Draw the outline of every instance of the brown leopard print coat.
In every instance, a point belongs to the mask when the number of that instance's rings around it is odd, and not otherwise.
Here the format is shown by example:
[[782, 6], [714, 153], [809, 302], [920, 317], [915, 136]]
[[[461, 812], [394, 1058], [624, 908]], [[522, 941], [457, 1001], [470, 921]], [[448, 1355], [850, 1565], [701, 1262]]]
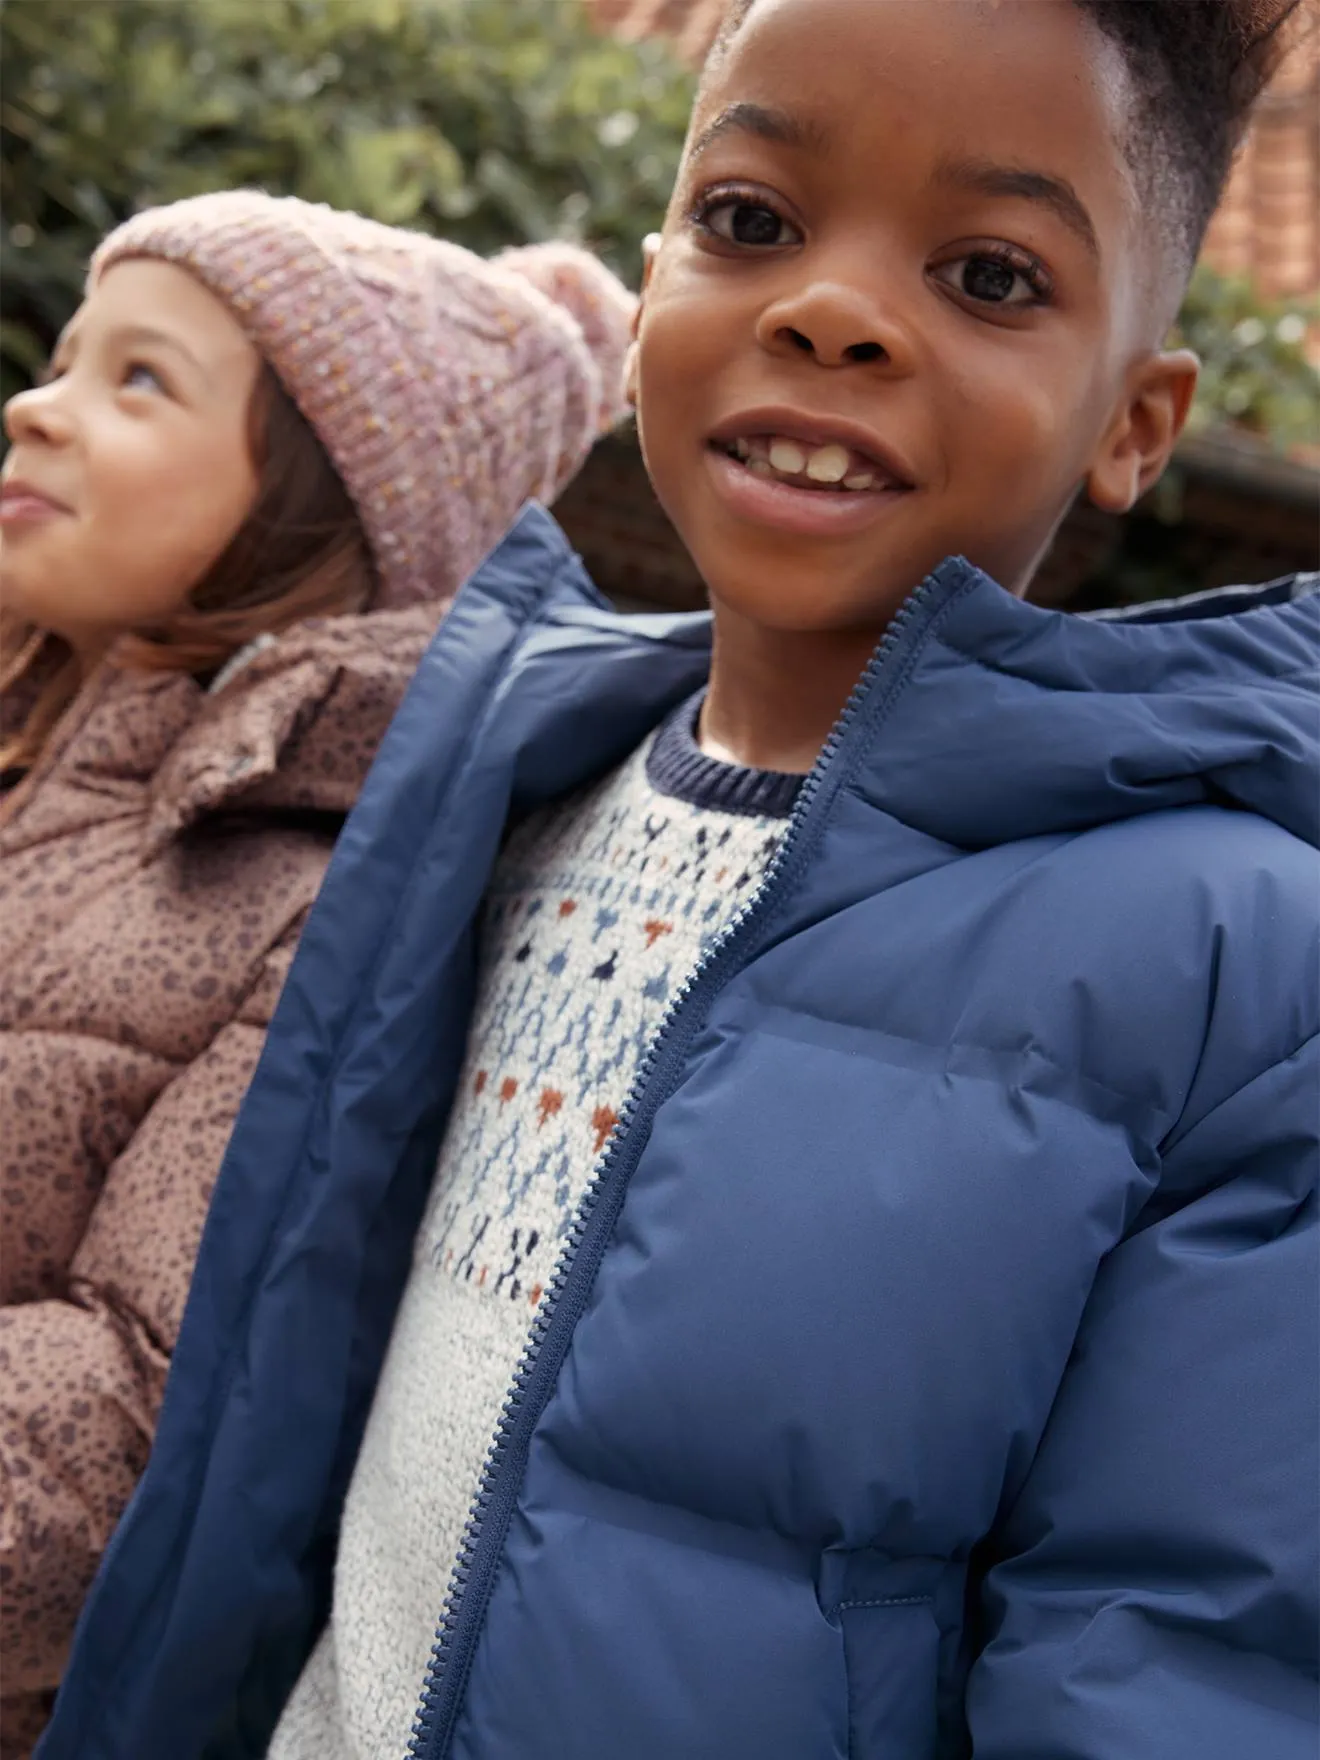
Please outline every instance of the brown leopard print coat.
[[274, 641], [210, 694], [189, 677], [103, 669], [90, 679], [28, 776], [0, 800], [0, 1685], [4, 1754], [26, 1754], [47, 1715], [80, 1606], [107, 1540], [144, 1466], [213, 1181], [304, 921], [328, 862], [334, 837], [440, 615], [434, 606], [305, 624]]

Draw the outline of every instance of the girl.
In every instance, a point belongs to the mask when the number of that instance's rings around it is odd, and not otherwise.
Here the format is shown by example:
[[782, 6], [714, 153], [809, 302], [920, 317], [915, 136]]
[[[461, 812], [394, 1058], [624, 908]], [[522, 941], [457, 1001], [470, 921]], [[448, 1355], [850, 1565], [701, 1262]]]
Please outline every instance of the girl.
[[595, 261], [565, 247], [532, 248], [487, 265], [457, 247], [295, 201], [233, 191], [138, 215], [96, 253], [84, 303], [59, 341], [45, 385], [13, 398], [5, 413], [11, 446], [0, 485], [4, 690], [0, 742], [0, 1204], [4, 1233], [0, 1294], [0, 1557], [5, 1755], [25, 1753], [46, 1716], [82, 1599], [106, 1541], [144, 1465], [212, 1184], [306, 914], [380, 738], [451, 594], [529, 496], [554, 497], [615, 414], [631, 298]]

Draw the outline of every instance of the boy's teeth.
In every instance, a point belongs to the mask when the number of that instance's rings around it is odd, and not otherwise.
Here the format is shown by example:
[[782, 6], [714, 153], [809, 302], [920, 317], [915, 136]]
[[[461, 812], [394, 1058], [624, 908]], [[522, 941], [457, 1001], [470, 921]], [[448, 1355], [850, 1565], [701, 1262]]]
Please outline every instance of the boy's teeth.
[[749, 437], [737, 437], [728, 443], [728, 449], [749, 471], [761, 477], [797, 478], [824, 488], [840, 488], [850, 491], [864, 491], [874, 487], [878, 477], [863, 458], [838, 442], [812, 447], [787, 437], [754, 435]]
[[801, 474], [807, 464], [807, 454], [803, 448], [795, 442], [787, 439], [777, 438], [771, 441], [768, 455], [771, 466], [778, 472], [791, 475]]
[[839, 444], [829, 444], [812, 451], [806, 462], [806, 473], [812, 481], [827, 484], [843, 482], [848, 476], [851, 459], [848, 450]]

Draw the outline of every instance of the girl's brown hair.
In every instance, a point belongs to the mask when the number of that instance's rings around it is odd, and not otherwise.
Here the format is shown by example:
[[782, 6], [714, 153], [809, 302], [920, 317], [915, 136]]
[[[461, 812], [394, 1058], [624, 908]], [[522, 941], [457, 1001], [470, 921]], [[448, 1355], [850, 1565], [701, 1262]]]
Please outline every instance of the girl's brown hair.
[[[348, 492], [316, 435], [267, 363], [263, 363], [249, 410], [248, 441], [260, 481], [252, 510], [218, 559], [194, 587], [185, 605], [165, 623], [123, 636], [114, 649], [116, 663], [144, 670], [185, 672], [203, 679], [215, 674], [237, 652], [261, 634], [275, 633], [306, 618], [362, 611], [371, 597], [376, 580], [365, 536]], [[59, 636], [0, 617], [0, 689], [13, 707], [16, 726], [0, 730], [0, 771], [30, 768], [59, 718], [75, 697], [82, 678], [75, 655]]]

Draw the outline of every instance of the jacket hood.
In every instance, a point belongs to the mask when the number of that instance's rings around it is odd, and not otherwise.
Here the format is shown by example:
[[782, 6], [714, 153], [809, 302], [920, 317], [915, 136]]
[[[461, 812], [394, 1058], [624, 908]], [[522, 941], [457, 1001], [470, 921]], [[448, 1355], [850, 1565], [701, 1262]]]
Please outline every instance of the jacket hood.
[[856, 779], [869, 799], [909, 824], [958, 846], [974, 847], [1037, 835], [1070, 832], [1146, 812], [1197, 804], [1231, 806], [1260, 814], [1314, 845], [1320, 843], [1320, 603], [1310, 576], [1254, 590], [1234, 589], [1121, 617], [1094, 619], [1048, 611], [1018, 601], [962, 560], [951, 560], [937, 571], [904, 612], [920, 651]]
[[190, 719], [154, 775], [147, 841], [155, 849], [206, 815], [224, 810], [297, 810], [345, 815], [355, 802], [379, 744], [441, 616], [441, 607], [419, 605], [398, 610], [307, 621], [236, 655], [207, 692], [191, 681]]
[[[407, 605], [398, 609], [311, 620], [258, 639], [231, 660], [208, 688], [186, 674], [123, 668], [110, 659], [88, 678], [45, 744], [37, 763], [4, 800], [5, 837], [20, 844], [73, 829], [89, 818], [103, 818], [112, 800], [124, 811], [141, 811], [146, 796], [146, 858], [208, 814], [223, 811], [303, 811], [345, 817], [360, 792], [374, 756], [445, 611], [445, 605]], [[18, 691], [6, 694], [0, 728], [20, 725], [41, 674], [40, 663]]]
[[155, 856], [171, 839], [209, 814], [225, 811], [301, 811], [345, 816], [354, 804], [375, 754], [442, 614], [441, 607], [420, 605], [390, 611], [309, 621], [256, 643], [232, 660], [209, 689], [185, 674], [127, 669], [107, 660], [85, 684], [51, 735], [36, 765], [4, 801], [6, 837], [22, 844], [67, 831], [112, 811], [138, 813], [146, 805], [145, 856]]

